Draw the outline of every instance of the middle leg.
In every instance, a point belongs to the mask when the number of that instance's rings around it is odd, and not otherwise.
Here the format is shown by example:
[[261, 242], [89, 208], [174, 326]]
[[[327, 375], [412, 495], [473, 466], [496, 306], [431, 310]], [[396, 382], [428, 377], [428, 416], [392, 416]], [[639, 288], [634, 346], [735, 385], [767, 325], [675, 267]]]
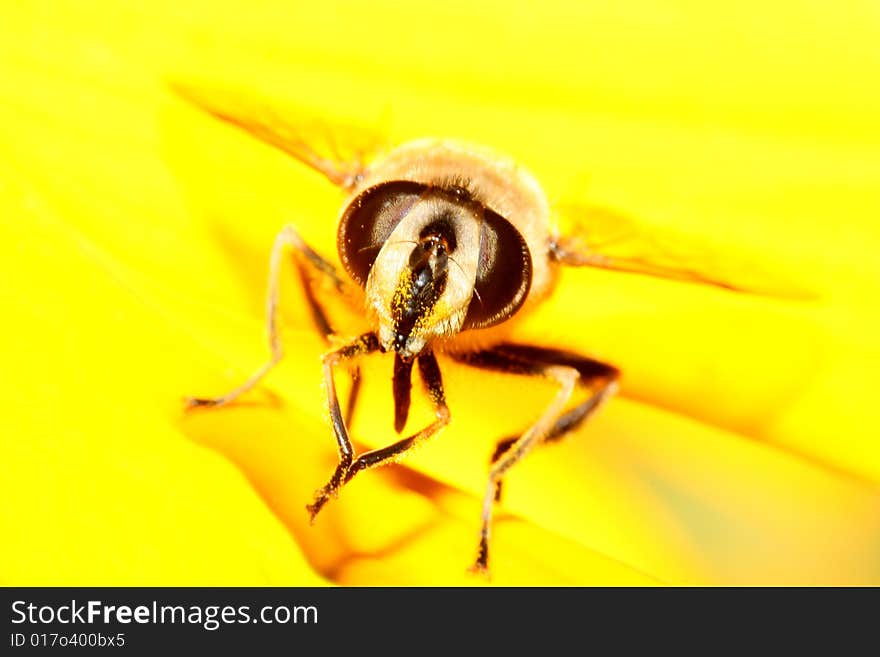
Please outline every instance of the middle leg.
[[[528, 346], [507, 344], [485, 351], [460, 356], [459, 360], [476, 367], [523, 375], [538, 376], [555, 380], [559, 387], [557, 393], [538, 420], [523, 434], [503, 439], [497, 445], [492, 458], [487, 489], [483, 503], [479, 548], [473, 571], [486, 572], [488, 567], [490, 528], [494, 502], [499, 499], [504, 474], [538, 444], [557, 440], [578, 426], [614, 391], [619, 373], [615, 367], [569, 352]], [[573, 393], [576, 384], [589, 388], [588, 397], [569, 411], [563, 411]]]
[[[616, 367], [573, 352], [527, 345], [503, 344], [497, 347], [498, 351], [509, 357], [536, 363], [560, 364], [575, 368], [579, 375], [578, 385], [589, 388], [590, 392], [586, 399], [560, 416], [542, 442], [547, 443], [559, 441], [583, 424], [602, 403], [606, 399], [615, 393], [620, 372]], [[495, 464], [520, 436], [513, 434], [498, 441], [490, 461], [490, 466]], [[496, 488], [495, 501], [501, 501], [503, 482], [499, 481]]]
[[[266, 296], [266, 326], [270, 355], [269, 360], [262, 365], [242, 384], [222, 395], [213, 398], [191, 397], [186, 399], [187, 408], [224, 406], [235, 400], [252, 389], [282, 360], [284, 353], [278, 326], [278, 314], [282, 260], [288, 249], [294, 254], [295, 265], [302, 284], [315, 326], [328, 344], [334, 331], [314, 291], [312, 274], [330, 281], [339, 293], [345, 293], [346, 282], [340, 277], [334, 266], [324, 259], [303, 240], [292, 225], [285, 225], [277, 235], [270, 255], [269, 272]], [[349, 371], [353, 380], [346, 415], [347, 421], [351, 421], [360, 385], [360, 373], [356, 367]]]

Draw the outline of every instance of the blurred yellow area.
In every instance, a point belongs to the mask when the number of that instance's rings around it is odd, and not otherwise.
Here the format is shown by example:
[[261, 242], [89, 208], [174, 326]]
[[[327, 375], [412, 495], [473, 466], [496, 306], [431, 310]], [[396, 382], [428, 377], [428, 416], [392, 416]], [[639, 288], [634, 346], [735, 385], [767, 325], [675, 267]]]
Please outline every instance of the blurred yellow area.
[[[182, 396], [219, 394], [239, 383], [267, 357], [262, 314], [267, 258], [275, 233], [289, 221], [321, 252], [332, 258], [340, 193], [312, 171], [183, 103], [168, 90], [168, 79], [210, 80], [309, 110], [323, 118], [385, 129], [391, 142], [427, 135], [466, 138], [511, 154], [538, 176], [554, 203], [596, 204], [715, 245], [817, 293], [812, 301], [785, 300], [594, 270], [566, 270], [553, 298], [518, 327], [515, 339], [576, 349], [615, 364], [624, 371], [621, 394], [566, 442], [538, 450], [509, 474], [492, 544], [493, 584], [880, 584], [880, 415], [874, 374], [880, 369], [880, 86], [880, 8], [875, 1], [653, 2], [423, 3], [372, 2], [47, 0], [6, 3], [0, 11], [0, 359], [5, 373], [0, 396], [0, 585], [484, 584], [464, 571], [475, 555], [480, 502], [494, 440], [527, 427], [553, 393], [549, 385], [475, 371], [441, 360], [453, 424], [401, 465], [359, 476], [310, 526], [304, 506], [331, 473], [337, 454], [325, 417], [319, 357], [325, 346], [315, 333], [294, 276], [284, 277], [286, 361], [245, 401], [229, 408], [183, 415]], [[352, 432], [357, 445], [375, 447], [393, 441], [389, 355], [365, 362], [365, 385]], [[417, 400], [407, 429], [414, 430], [430, 417], [427, 403]]]

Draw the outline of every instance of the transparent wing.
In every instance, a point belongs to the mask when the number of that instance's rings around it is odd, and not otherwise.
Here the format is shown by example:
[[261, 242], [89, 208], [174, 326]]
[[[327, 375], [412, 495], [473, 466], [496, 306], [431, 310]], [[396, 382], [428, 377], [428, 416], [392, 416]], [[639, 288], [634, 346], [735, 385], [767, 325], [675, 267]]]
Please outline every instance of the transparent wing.
[[379, 133], [351, 125], [333, 124], [313, 118], [300, 109], [254, 95], [197, 83], [173, 81], [168, 84], [177, 95], [216, 118], [246, 131], [261, 141], [281, 150], [323, 175], [334, 184], [346, 188], [352, 188], [363, 174], [368, 159], [385, 144], [385, 140]]
[[596, 206], [569, 206], [560, 207], [563, 233], [554, 243], [553, 253], [561, 263], [571, 266], [586, 266], [714, 286], [735, 291], [796, 300], [816, 299], [816, 294], [792, 281], [790, 276], [766, 261], [742, 251], [681, 233], [647, 225], [613, 210]]

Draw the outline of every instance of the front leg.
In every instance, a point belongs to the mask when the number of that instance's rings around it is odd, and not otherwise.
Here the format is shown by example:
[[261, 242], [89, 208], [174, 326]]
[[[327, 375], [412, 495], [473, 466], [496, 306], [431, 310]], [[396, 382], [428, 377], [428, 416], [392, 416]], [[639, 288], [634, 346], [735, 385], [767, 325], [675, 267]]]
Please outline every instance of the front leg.
[[366, 333], [348, 344], [324, 355], [323, 359], [323, 376], [325, 388], [327, 392], [327, 404], [332, 427], [338, 445], [339, 463], [329, 481], [316, 495], [314, 502], [307, 506], [312, 522], [331, 494], [335, 496], [353, 460], [353, 450], [346, 425], [340, 407], [333, 374], [334, 367], [340, 363], [362, 357], [379, 349], [381, 345], [375, 333]]
[[[331, 419], [340, 449], [340, 462], [328, 483], [316, 493], [315, 500], [307, 507], [312, 521], [331, 496], [336, 495], [341, 487], [347, 483], [359, 472], [397, 461], [415, 446], [433, 436], [450, 422], [450, 413], [446, 403], [440, 370], [433, 352], [425, 352], [418, 356], [419, 371], [424, 385], [434, 407], [436, 420], [429, 425], [412, 435], [383, 448], [365, 452], [352, 461], [352, 448], [341, 416], [333, 387], [332, 365], [351, 353], [351, 358], [368, 352], [359, 349], [357, 342], [332, 353], [325, 360], [325, 380], [327, 385]], [[378, 348], [378, 341], [373, 333], [358, 339], [362, 341], [368, 337], [372, 340], [367, 347]], [[343, 356], [337, 356], [342, 350], [347, 350]]]

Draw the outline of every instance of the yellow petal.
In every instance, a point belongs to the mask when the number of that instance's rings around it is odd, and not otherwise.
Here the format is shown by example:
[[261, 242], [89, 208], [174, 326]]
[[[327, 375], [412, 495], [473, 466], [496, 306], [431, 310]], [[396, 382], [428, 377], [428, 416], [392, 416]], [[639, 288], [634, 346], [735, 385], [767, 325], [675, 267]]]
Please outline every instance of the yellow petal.
[[4, 288], [3, 303], [8, 314], [4, 329], [3, 358], [10, 376], [3, 394], [2, 493], [7, 502], [0, 512], [3, 535], [3, 584], [81, 585], [208, 584], [315, 584], [321, 581], [306, 564], [298, 548], [237, 470], [219, 456], [187, 440], [174, 426], [177, 381], [189, 379], [195, 361], [181, 345], [189, 337], [129, 286], [124, 271], [93, 245], [70, 230], [38, 194], [7, 176], [1, 205], [16, 210], [16, 222], [2, 224], [2, 241], [16, 248], [5, 250], [1, 275], [11, 283]]

